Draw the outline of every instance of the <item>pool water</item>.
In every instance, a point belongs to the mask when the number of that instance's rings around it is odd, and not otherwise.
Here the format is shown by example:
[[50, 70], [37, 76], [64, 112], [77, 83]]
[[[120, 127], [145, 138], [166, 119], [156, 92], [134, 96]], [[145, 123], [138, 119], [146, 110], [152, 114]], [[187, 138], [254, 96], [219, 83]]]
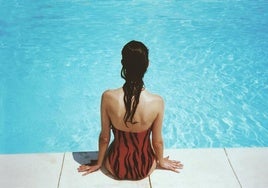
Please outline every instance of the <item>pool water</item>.
[[0, 153], [21, 153], [77, 151], [97, 150], [100, 127], [100, 98], [103, 91], [109, 88], [122, 87], [123, 81], [120, 77], [121, 47], [132, 39], [143, 41], [150, 49], [150, 66], [145, 77], [145, 86], [149, 91], [160, 94], [165, 99], [165, 116], [163, 127], [163, 132], [166, 148], [242, 147], [268, 147], [268, 13], [268, 4], [267, 0], [249, 1], [189, 0], [175, 1], [126, 1], [46, 0], [42, 1], [20, 0], [0, 1], [0, 141]]

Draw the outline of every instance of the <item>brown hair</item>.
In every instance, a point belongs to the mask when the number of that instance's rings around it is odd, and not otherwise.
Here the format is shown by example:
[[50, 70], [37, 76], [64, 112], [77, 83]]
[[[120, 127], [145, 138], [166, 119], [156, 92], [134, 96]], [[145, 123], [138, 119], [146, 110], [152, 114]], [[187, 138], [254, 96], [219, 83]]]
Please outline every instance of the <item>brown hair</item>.
[[133, 121], [133, 118], [137, 108], [139, 101], [140, 94], [144, 86], [143, 77], [147, 69], [149, 63], [148, 54], [149, 52], [147, 48], [142, 42], [136, 41], [135, 42], [134, 40], [129, 42], [123, 47], [122, 52], [122, 57], [121, 64], [122, 62], [121, 77], [126, 80], [123, 86], [124, 96], [124, 102], [126, 110], [126, 112], [124, 116], [124, 121], [125, 123], [130, 122], [134, 124], [138, 122]]

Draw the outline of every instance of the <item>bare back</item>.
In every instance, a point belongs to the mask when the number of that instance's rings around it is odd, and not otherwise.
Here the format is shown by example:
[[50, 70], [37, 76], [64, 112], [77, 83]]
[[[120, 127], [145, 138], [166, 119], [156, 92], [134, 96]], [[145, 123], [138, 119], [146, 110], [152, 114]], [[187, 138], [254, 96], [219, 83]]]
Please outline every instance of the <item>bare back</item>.
[[125, 114], [125, 106], [123, 101], [124, 93], [122, 88], [113, 90], [109, 90], [104, 93], [104, 97], [106, 98], [106, 105], [105, 103], [107, 114], [112, 125], [117, 129], [128, 132], [139, 132], [144, 131], [151, 127], [154, 123], [158, 116], [160, 116], [163, 112], [163, 101], [161, 97], [157, 95], [149, 93], [149, 92], [145, 90], [141, 91], [139, 103], [134, 116], [134, 121], [139, 123], [132, 124], [127, 122], [127, 127], [123, 119]]

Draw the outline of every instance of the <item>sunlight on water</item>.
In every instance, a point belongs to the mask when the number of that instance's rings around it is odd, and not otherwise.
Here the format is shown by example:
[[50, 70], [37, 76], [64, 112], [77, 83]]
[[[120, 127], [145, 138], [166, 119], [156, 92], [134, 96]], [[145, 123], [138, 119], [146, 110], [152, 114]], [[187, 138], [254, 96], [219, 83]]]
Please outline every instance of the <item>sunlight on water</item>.
[[121, 49], [126, 42], [133, 39], [143, 41], [150, 49], [150, 66], [145, 78], [145, 88], [159, 94], [165, 99], [166, 107], [163, 132], [166, 148], [234, 147], [246, 146], [250, 147], [267, 146], [268, 134], [268, 66], [267, 62], [268, 56], [268, 5], [266, 1], [168, 1], [164, 3], [152, 1], [74, 1], [20, 1], [12, 0], [1, 2], [0, 10], [0, 106], [1, 142], [0, 153], [35, 152], [50, 152], [96, 150], [100, 125], [99, 107], [101, 94], [105, 89], [120, 87], [124, 81], [120, 78]]

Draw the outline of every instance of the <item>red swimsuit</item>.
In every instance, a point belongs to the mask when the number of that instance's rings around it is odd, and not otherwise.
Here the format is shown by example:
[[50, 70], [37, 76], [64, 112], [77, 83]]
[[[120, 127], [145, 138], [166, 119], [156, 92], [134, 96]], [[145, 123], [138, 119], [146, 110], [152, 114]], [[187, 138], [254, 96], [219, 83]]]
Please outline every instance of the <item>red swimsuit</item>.
[[152, 166], [155, 159], [154, 152], [151, 145], [150, 138], [151, 129], [149, 128], [148, 130], [136, 133], [132, 132], [127, 132], [119, 130], [113, 127], [114, 140], [110, 147], [108, 155], [108, 159], [112, 170], [113, 170], [114, 174], [118, 179], [122, 179], [137, 180], [145, 178], [148, 174]]

